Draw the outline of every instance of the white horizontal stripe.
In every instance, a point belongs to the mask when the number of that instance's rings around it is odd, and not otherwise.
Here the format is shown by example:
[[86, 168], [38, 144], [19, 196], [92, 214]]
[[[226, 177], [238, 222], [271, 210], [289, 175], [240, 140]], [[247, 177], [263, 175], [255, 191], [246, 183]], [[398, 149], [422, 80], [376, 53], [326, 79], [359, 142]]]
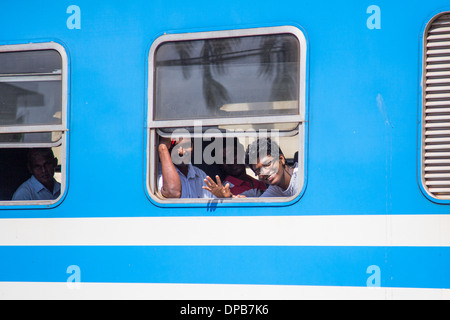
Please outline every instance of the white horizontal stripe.
[[0, 246], [18, 245], [171, 245], [231, 245], [318, 246], [450, 246], [450, 215], [364, 215], [348, 216], [290, 216], [268, 217], [156, 217], [134, 218], [88, 218], [46, 219], [0, 219]]
[[225, 285], [209, 284], [205, 285], [195, 284], [174, 284], [110, 283], [45, 283], [23, 282], [0, 282], [0, 300], [25, 299], [29, 300], [36, 299], [42, 300], [81, 299], [117, 299], [121, 300], [128, 299], [171, 300], [283, 300], [334, 299], [343, 300], [347, 299], [356, 300], [370, 299], [375, 300], [418, 299], [446, 300], [450, 299], [450, 290], [446, 289], [375, 288], [367, 287], [342, 287], [320, 286], [289, 286], [267, 285]]

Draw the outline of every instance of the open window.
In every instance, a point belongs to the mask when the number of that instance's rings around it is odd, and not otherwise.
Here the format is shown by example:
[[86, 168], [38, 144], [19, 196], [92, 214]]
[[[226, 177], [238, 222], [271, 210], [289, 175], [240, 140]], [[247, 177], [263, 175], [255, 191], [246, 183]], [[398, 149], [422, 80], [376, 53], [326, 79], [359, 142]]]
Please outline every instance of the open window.
[[[184, 34], [172, 34], [159, 37], [152, 45], [149, 56], [148, 105], [147, 122], [147, 186], [150, 196], [157, 201], [170, 201], [161, 195], [161, 166], [158, 147], [162, 141], [169, 139], [172, 144], [181, 139], [188, 141], [193, 150], [189, 158], [189, 163], [212, 177], [219, 176], [223, 181], [228, 173], [224, 173], [223, 165], [226, 161], [227, 146], [231, 148], [228, 141], [238, 141], [239, 147], [235, 147], [234, 153], [239, 153], [238, 162], [244, 162], [242, 150], [257, 140], [268, 137], [279, 146], [288, 165], [296, 170], [296, 193], [285, 197], [265, 198], [264, 201], [288, 201], [297, 197], [302, 189], [304, 182], [305, 133], [306, 41], [302, 32], [294, 26], [277, 27]], [[263, 201], [258, 196], [234, 199], [246, 202]], [[198, 203], [199, 199], [183, 197], [177, 201]], [[247, 162], [246, 173], [256, 179], [251, 165]]]
[[[66, 182], [67, 98], [67, 57], [63, 47], [55, 43], [41, 43], [37, 44], [11, 45], [0, 46], [0, 167], [2, 168], [0, 176], [0, 206], [21, 205], [48, 205], [57, 202], [64, 193]], [[54, 178], [61, 187], [49, 191], [54, 194], [52, 199], [36, 197], [29, 198], [24, 195], [19, 199], [13, 197], [19, 187], [33, 177], [30, 170], [29, 159], [44, 154], [54, 154], [50, 166], [54, 169]], [[38, 178], [39, 183], [45, 178]], [[34, 187], [39, 188], [38, 183]]]

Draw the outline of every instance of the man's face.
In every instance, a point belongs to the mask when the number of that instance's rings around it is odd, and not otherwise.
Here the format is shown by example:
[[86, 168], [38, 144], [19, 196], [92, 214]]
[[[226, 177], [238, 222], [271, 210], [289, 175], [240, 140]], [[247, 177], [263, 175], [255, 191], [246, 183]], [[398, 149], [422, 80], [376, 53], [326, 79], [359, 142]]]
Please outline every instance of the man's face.
[[277, 185], [280, 181], [282, 177], [282, 167], [280, 164], [281, 159], [276, 159], [270, 156], [262, 157], [264, 158], [259, 158], [257, 164], [252, 166], [253, 170], [262, 182], [272, 185]]
[[52, 183], [55, 170], [57, 163], [57, 159], [55, 158], [48, 157], [38, 154], [33, 156], [30, 167], [30, 170], [37, 180], [45, 186]]

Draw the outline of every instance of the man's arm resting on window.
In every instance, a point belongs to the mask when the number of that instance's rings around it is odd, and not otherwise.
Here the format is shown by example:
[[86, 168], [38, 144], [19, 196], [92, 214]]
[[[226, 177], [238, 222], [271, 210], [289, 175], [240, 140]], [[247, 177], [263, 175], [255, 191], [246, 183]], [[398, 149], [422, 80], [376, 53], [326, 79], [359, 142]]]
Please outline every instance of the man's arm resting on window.
[[172, 161], [167, 145], [162, 142], [159, 146], [159, 157], [160, 157], [163, 185], [162, 183], [161, 193], [164, 197], [169, 198], [181, 198], [181, 181], [177, 171]]

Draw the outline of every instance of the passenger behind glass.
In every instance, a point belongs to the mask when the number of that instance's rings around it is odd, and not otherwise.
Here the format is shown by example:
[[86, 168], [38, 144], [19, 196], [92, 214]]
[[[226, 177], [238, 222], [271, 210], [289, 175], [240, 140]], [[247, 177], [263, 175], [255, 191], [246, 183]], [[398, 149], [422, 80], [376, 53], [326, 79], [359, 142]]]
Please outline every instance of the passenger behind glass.
[[[209, 191], [219, 198], [234, 196], [235, 197], [259, 197], [267, 188], [265, 184], [253, 178], [246, 173], [245, 156], [245, 151], [243, 145], [239, 142], [237, 138], [232, 139], [227, 139], [223, 149], [223, 161], [221, 167], [226, 176], [223, 183], [223, 188], [212, 188], [209, 186], [213, 180], [209, 177], [206, 178], [205, 183], [207, 186], [202, 188]], [[217, 184], [222, 185], [220, 177], [217, 174], [216, 178]]]
[[31, 178], [26, 181], [17, 189], [12, 198], [13, 201], [40, 200], [55, 200], [60, 196], [61, 186], [54, 178], [55, 170], [59, 161], [55, 157], [51, 148], [36, 148], [34, 149], [30, 149], [28, 153], [28, 169], [32, 175]]

